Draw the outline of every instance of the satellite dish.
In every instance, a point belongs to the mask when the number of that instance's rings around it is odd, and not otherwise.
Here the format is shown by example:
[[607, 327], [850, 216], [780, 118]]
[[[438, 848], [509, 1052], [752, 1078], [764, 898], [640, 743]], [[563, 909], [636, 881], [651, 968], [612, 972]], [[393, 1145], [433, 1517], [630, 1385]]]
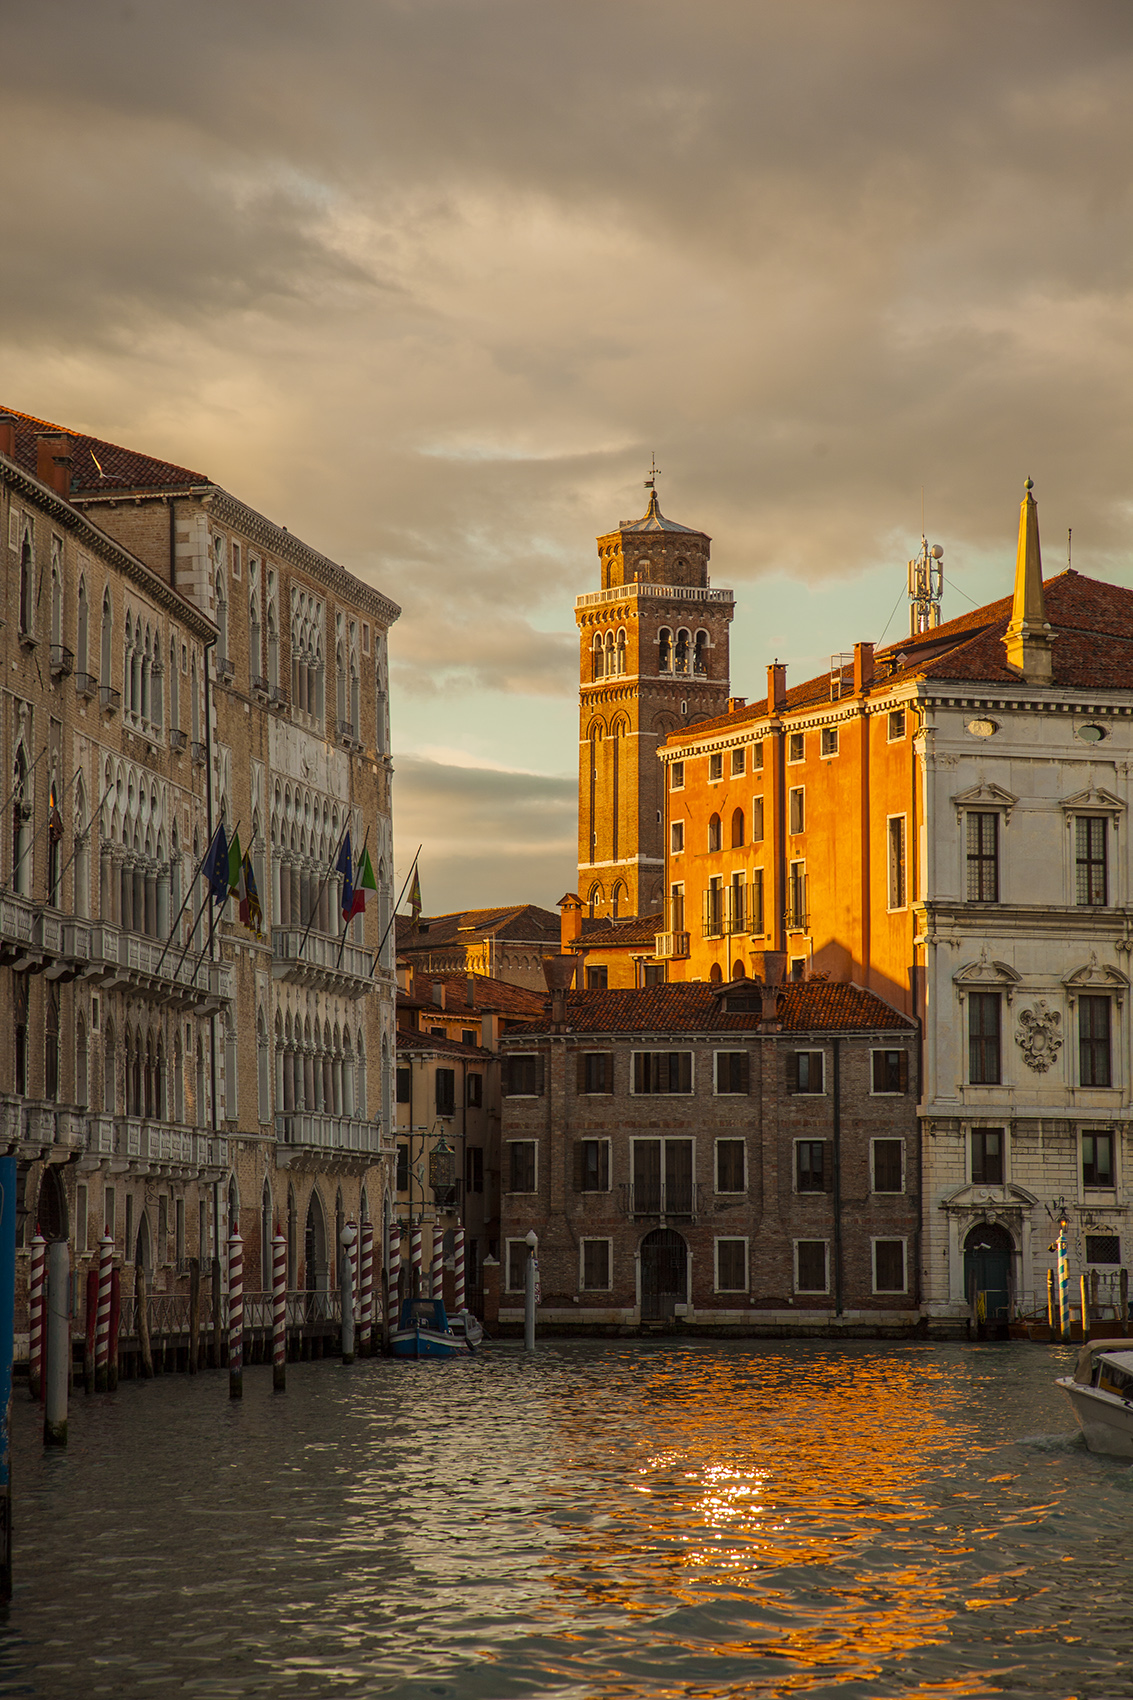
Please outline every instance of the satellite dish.
[[930, 552], [935, 561], [943, 559], [944, 553], [942, 546], [938, 545], [933, 545]]

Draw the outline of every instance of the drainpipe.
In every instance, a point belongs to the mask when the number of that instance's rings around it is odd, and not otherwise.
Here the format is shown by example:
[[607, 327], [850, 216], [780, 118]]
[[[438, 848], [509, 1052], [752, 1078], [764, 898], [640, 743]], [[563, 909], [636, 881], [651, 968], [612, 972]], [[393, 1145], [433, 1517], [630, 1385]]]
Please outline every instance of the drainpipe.
[[832, 1042], [833, 1055], [832, 1112], [834, 1243], [834, 1291], [836, 1316], [841, 1317], [843, 1313], [843, 1265], [842, 1242], [841, 1165], [840, 1159], [841, 1121], [840, 1082], [841, 1040], [836, 1035]]
[[[203, 646], [203, 663], [205, 706], [206, 784], [206, 820], [207, 842], [211, 845], [213, 836], [211, 709], [209, 652], [218, 643], [218, 637], [206, 641]], [[211, 1093], [210, 1116], [212, 1134], [215, 1141], [217, 1129], [216, 1018], [214, 1012], [210, 1017], [210, 1083]], [[214, 1284], [214, 1295], [219, 1291], [221, 1267], [220, 1244], [220, 1182], [216, 1179], [213, 1184], [213, 1201], [216, 1280]], [[208, 942], [210, 964], [215, 958], [215, 928], [212, 928]], [[214, 1319], [214, 1334], [217, 1344], [217, 1362], [219, 1362], [220, 1323], [218, 1315]]]
[[170, 495], [169, 502], [169, 580], [171, 587], [176, 588], [176, 567], [175, 546], [176, 542], [175, 519], [175, 499]]

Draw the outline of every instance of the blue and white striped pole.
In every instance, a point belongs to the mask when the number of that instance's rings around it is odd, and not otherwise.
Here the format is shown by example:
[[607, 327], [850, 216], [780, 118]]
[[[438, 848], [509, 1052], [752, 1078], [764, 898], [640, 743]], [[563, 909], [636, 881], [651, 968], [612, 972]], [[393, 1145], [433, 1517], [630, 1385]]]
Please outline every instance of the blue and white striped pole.
[[1063, 1341], [1069, 1341], [1071, 1334], [1069, 1287], [1069, 1266], [1067, 1232], [1068, 1226], [1067, 1217], [1060, 1216], [1057, 1249], [1060, 1336]]

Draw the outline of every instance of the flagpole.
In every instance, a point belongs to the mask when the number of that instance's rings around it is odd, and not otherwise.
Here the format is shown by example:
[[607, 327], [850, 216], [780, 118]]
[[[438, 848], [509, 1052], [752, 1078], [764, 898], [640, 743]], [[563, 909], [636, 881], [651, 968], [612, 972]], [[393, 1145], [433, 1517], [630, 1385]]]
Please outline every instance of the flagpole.
[[[21, 866], [27, 859], [32, 857], [36, 843], [44, 830], [50, 826], [50, 807], [47, 815], [35, 832], [19, 860]], [[72, 780], [64, 782], [60, 794], [60, 802], [65, 796], [73, 781], [81, 772], [81, 768], [77, 768]], [[31, 867], [34, 874], [34, 860]], [[15, 862], [12, 870], [15, 872]], [[45, 896], [50, 897], [49, 892]], [[60, 823], [62, 818], [60, 814]]]
[[330, 872], [334, 871], [338, 855], [345, 837], [349, 829], [349, 811], [339, 839], [336, 845], [335, 853], [318, 886], [315, 899], [311, 905], [311, 912], [298, 949], [296, 953], [297, 958], [302, 956], [307, 938], [310, 932], [318, 903], [318, 899], [329, 877]]
[[[75, 845], [73, 850], [59, 870], [58, 877], [60, 881], [77, 855], [80, 847], [89, 839], [94, 817], [93, 814], [85, 829], [74, 833]], [[103, 805], [113, 786], [112, 784], [103, 794], [94, 813], [99, 814]], [[76, 770], [75, 778], [80, 777], [81, 767]]]
[[[193, 971], [194, 977], [211, 942], [215, 928], [217, 916], [216, 909], [216, 901], [214, 898], [214, 907], [205, 943], [198, 958]], [[175, 971], [174, 978], [178, 975], [192, 942], [192, 938], [204, 907], [203, 901], [195, 919], [189, 942], [185, 945]], [[214, 847], [217, 836], [223, 831], [224, 823], [222, 818], [217, 824], [210, 850]], [[227, 868], [225, 869], [226, 886], [225, 897], [221, 902], [227, 901], [228, 894], [227, 883]], [[234, 838], [238, 833], [239, 822], [237, 822], [233, 834]], [[204, 901], [213, 896], [210, 883], [210, 889]]]
[[[352, 916], [345, 919], [336, 965], [336, 971], [341, 965], [347, 934]], [[357, 873], [361, 866], [362, 858], [365, 854], [368, 842], [369, 825], [367, 825], [363, 843], [362, 851], [358, 858], [353, 871]]]
[[[155, 971], [155, 975], [159, 972], [173, 938], [177, 926], [189, 902], [191, 892], [202, 867], [212, 848], [212, 838], [199, 860], [193, 875], [186, 888], [186, 892], [177, 915], [174, 920]], [[194, 919], [193, 932], [199, 917], [199, 912]]]
[[423, 845], [420, 844], [410, 869], [379, 945], [375, 960], [375, 966], [371, 973], [371, 978], [380, 963], [382, 949], [395, 922], [400, 905], [417, 865]]

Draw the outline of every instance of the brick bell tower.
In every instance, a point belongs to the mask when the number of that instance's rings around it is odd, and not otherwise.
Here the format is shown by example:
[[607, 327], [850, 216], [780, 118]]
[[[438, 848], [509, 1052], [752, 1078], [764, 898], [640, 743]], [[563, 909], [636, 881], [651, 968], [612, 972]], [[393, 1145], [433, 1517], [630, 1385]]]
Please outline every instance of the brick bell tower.
[[655, 752], [671, 731], [726, 712], [729, 693], [729, 626], [735, 609], [732, 591], [708, 587], [709, 536], [666, 518], [659, 509], [654, 470], [645, 485], [650, 497], [645, 515], [597, 538], [602, 588], [576, 599], [576, 616], [580, 637], [580, 733], [578, 891], [589, 914], [606, 918], [647, 915], [663, 909], [665, 860], [662, 768]]

